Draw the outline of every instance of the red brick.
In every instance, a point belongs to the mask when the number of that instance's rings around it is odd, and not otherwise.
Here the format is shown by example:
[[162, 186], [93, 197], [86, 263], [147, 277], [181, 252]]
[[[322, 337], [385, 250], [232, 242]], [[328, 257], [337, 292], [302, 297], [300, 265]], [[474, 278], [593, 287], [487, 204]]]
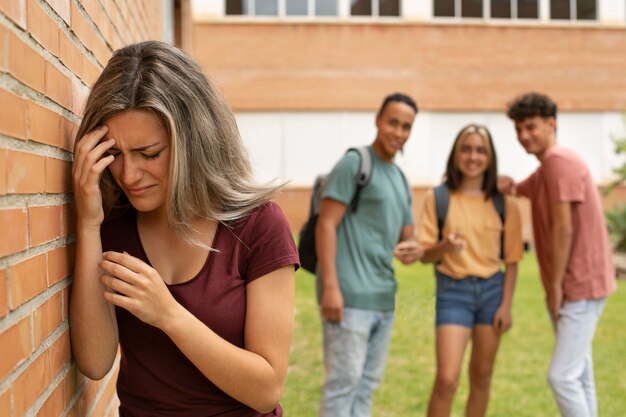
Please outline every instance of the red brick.
[[7, 195], [7, 182], [6, 178], [7, 168], [7, 164], [6, 149], [0, 149], [0, 195]]
[[51, 7], [69, 26], [70, 23], [70, 0], [46, 0]]
[[45, 172], [45, 161], [44, 157], [33, 154], [23, 152], [7, 150], [7, 190], [8, 194], [17, 193], [21, 194], [26, 193], [39, 193], [44, 191], [46, 180], [44, 176]]
[[60, 34], [60, 58], [64, 65], [72, 71], [76, 75], [80, 77], [82, 73], [82, 63], [83, 55], [70, 39], [64, 34]]
[[76, 114], [82, 114], [84, 106], [88, 97], [90, 91], [88, 87], [87, 87], [82, 83], [76, 83], [75, 81], [72, 85], [72, 111]]
[[92, 51], [94, 55], [100, 64], [104, 66], [109, 59], [112, 53], [108, 46], [101, 40], [95, 37], [92, 47]]
[[67, 109], [71, 109], [71, 80], [49, 62], [45, 62], [45, 94], [60, 105]]
[[70, 338], [69, 329], [66, 329], [57, 339], [48, 350], [50, 357], [50, 369], [53, 376], [57, 375], [61, 370], [71, 359]]
[[116, 378], [111, 378], [106, 386], [102, 388], [103, 392], [98, 401], [93, 411], [90, 415], [96, 417], [106, 417], [106, 411], [110, 403], [114, 400], [114, 396], [116, 387], [115, 382]]
[[4, 317], [8, 312], [8, 294], [7, 289], [6, 270], [0, 270], [0, 318]]
[[15, 23], [22, 28], [26, 28], [26, 9], [25, 0], [0, 0], [0, 10], [4, 13]]
[[28, 259], [10, 267], [10, 278], [11, 308], [12, 310], [39, 294], [47, 288], [47, 276], [46, 255], [42, 254]]
[[70, 287], [65, 287], [62, 291], [62, 321], [64, 321], [68, 320], [69, 302], [70, 291]]
[[38, 54], [11, 32], [8, 33], [8, 71], [17, 79], [32, 88], [40, 92], [44, 92], [44, 84], [45, 60]]
[[93, 41], [94, 34], [92, 29], [79, 10], [72, 1], [70, 5], [71, 9], [70, 13], [71, 15], [71, 28], [72, 30], [80, 40], [86, 49], [90, 50], [92, 45]]
[[102, 70], [97, 66], [90, 61], [86, 56], [82, 56], [82, 67], [83, 71], [81, 79], [89, 86], [93, 85], [99, 76]]
[[41, 206], [37, 207], [28, 207], [29, 223], [29, 246], [32, 247], [54, 240], [61, 236], [61, 214], [62, 206]]
[[78, 125], [74, 123], [63, 117], [60, 117], [60, 132], [61, 148], [66, 149], [64, 150], [72, 151], [74, 146], [74, 138], [78, 129]]
[[37, 358], [14, 382], [13, 386], [14, 412], [16, 416], [22, 416], [34, 403], [51, 381], [51, 377], [49, 361], [49, 356], [46, 351]]
[[0, 241], [0, 258], [7, 255], [19, 252], [26, 249], [28, 246], [28, 237], [27, 214], [26, 209], [0, 209], [0, 229], [3, 237]]
[[34, 349], [36, 350], [41, 344], [62, 322], [62, 292], [59, 291], [42, 304], [33, 314], [33, 321]]
[[39, 410], [36, 415], [38, 417], [57, 417], [61, 416], [65, 408], [64, 397], [64, 387], [62, 383], [59, 383], [58, 385], [46, 400], [42, 406]]
[[2, 103], [2, 111], [0, 111], [0, 133], [20, 139], [26, 139], [26, 101], [21, 98], [2, 89], [0, 89], [0, 103]]
[[57, 113], [35, 103], [29, 100], [27, 107], [28, 109], [28, 123], [29, 137], [35, 141], [59, 147], [61, 145], [60, 130], [60, 115]]
[[53, 250], [47, 253], [48, 263], [48, 286], [51, 286], [69, 276], [73, 272], [74, 252], [74, 244], [70, 245]]
[[0, 415], [3, 416], [7, 416], [7, 417], [11, 416], [10, 389], [7, 389], [1, 393], [0, 394]]
[[47, 50], [55, 56], [59, 56], [59, 29], [57, 25], [35, 1], [36, 0], [27, 0], [27, 26], [28, 30], [36, 41], [37, 41]]
[[75, 231], [75, 203], [69, 203], [65, 204], [61, 207], [61, 236], [67, 236], [73, 234]]
[[0, 70], [4, 70], [5, 60], [5, 41], [7, 33], [6, 29], [4, 27], [0, 27]]
[[53, 158], [46, 158], [45, 165], [45, 191], [49, 193], [66, 193], [72, 191], [70, 173], [71, 175], [71, 162], [69, 161], [61, 160]]
[[29, 318], [27, 317], [9, 328], [0, 334], [0, 346], [2, 346], [2, 361], [0, 361], [0, 380], [2, 380], [13, 370], [29, 356], [32, 351], [31, 344], [30, 333]]

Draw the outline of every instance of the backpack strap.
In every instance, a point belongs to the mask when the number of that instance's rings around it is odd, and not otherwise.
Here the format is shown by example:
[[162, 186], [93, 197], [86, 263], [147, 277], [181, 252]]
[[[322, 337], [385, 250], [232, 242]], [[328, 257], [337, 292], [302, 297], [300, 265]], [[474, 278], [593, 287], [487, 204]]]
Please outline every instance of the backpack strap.
[[346, 152], [355, 151], [359, 152], [360, 160], [359, 171], [357, 179], [356, 191], [351, 201], [350, 207], [353, 214], [357, 211], [358, 206], [362, 189], [368, 184], [371, 178], [372, 170], [372, 156], [368, 145], [363, 147], [353, 148], [349, 148]]
[[447, 214], [448, 210], [449, 202], [449, 190], [445, 183], [433, 188], [435, 200], [435, 206], [437, 219], [438, 233], [438, 241], [442, 241], [442, 234], [443, 228]]
[[499, 216], [502, 223], [502, 229], [500, 239], [500, 259], [504, 260], [504, 237], [505, 215], [505, 201], [503, 193], [497, 193], [492, 196], [492, 200], [495, 208]]

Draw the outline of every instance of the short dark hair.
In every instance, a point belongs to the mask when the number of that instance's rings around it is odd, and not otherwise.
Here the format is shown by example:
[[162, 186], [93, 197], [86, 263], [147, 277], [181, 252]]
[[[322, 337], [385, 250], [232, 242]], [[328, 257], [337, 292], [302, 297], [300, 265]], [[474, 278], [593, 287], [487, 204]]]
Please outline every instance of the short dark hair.
[[418, 109], [416, 102], [409, 96], [405, 94], [401, 93], [394, 93], [389, 95], [384, 99], [382, 104], [378, 112], [379, 117], [383, 113], [388, 104], [392, 102], [401, 102], [406, 104], [414, 110], [417, 115]]
[[507, 113], [508, 117], [513, 120], [519, 122], [532, 117], [539, 116], [545, 118], [553, 117], [556, 118], [557, 112], [557, 105], [546, 95], [534, 92], [530, 92], [522, 95], [516, 98], [509, 106]]
[[497, 179], [498, 175], [497, 168], [497, 157], [491, 134], [485, 126], [474, 124], [469, 124], [461, 129], [456, 137], [448, 158], [444, 180], [444, 184], [452, 191], [457, 191], [460, 187], [463, 176], [457, 166], [457, 159], [461, 140], [471, 134], [477, 134], [484, 140], [489, 156], [489, 163], [483, 179], [482, 189], [485, 193], [485, 199], [490, 198], [497, 193]]

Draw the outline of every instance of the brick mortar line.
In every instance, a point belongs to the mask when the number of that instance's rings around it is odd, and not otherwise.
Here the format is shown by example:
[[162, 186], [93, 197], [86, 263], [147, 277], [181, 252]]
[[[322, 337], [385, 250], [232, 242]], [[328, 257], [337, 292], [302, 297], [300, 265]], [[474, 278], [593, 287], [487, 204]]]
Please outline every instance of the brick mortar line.
[[[9, 328], [25, 318], [30, 318], [31, 336], [32, 340], [32, 314], [54, 295], [58, 292], [62, 292], [65, 288], [69, 287], [71, 283], [71, 278], [65, 278], [47, 289], [22, 305], [15, 310], [10, 312], [0, 320], [0, 334]], [[4, 384], [4, 380], [0, 384], [0, 392], [2, 392]], [[35, 353], [32, 351], [30, 357]], [[67, 319], [60, 324], [67, 322]], [[32, 342], [30, 347], [32, 348]]]
[[73, 193], [63, 193], [55, 194], [39, 193], [37, 194], [15, 194], [0, 196], [0, 209], [26, 209], [32, 207], [56, 206], [74, 203]]
[[[55, 56], [40, 44], [31, 36], [29, 32], [18, 27], [9, 20], [2, 14], [0, 14], [0, 24], [2, 24], [19, 39], [25, 43], [30, 49], [39, 55], [47, 62], [51, 64], [64, 75], [68, 77], [72, 83], [76, 81], [89, 88], [83, 81], [63, 64], [58, 57]], [[55, 104], [71, 113], [71, 109], [66, 109], [56, 102]], [[25, 87], [35, 92], [31, 87]], [[8, 64], [7, 66], [7, 76], [8, 74]], [[37, 93], [45, 96], [43, 93]], [[10, 78], [14, 78], [11, 75]], [[20, 82], [20, 84], [25, 85]]]
[[[65, 330], [69, 329], [69, 324], [67, 320], [61, 322], [53, 332], [44, 339], [38, 348], [34, 351], [8, 375], [4, 379], [0, 384], [0, 392], [13, 386], [14, 383], [25, 370], [43, 354], [45, 354], [45, 351], [50, 348], [53, 344]], [[65, 368], [69, 369], [69, 364], [66, 364], [59, 373], [62, 373]], [[43, 391], [46, 392], [52, 383]], [[53, 378], [53, 382], [57, 378], [58, 374]], [[24, 416], [28, 415], [28, 410], [27, 412]], [[31, 333], [33, 331], [31, 325]], [[42, 393], [38, 399], [44, 394]]]
[[[49, 242], [43, 243], [34, 247], [28, 248], [22, 251], [12, 254], [0, 258], [0, 269], [7, 269], [7, 275], [8, 273], [8, 267], [12, 266], [19, 263], [24, 260], [61, 248], [68, 246], [76, 241], [73, 235], [63, 236]], [[0, 319], [0, 330], [2, 327], [1, 323], [3, 319]]]
[[[110, 15], [106, 9], [99, 0], [98, 2], [100, 8], [114, 29], [115, 32], [122, 43], [123, 44], [127, 44], [126, 40], [121, 34], [118, 27], [114, 24], [113, 20]], [[119, 8], [115, 2], [113, 1], [114, 6], [117, 10], [120, 16], [122, 16], [122, 21], [123, 19], [124, 23], [128, 24], [124, 19], [120, 9]], [[114, 50], [112, 46], [112, 45], [107, 42], [107, 44], [112, 51]]]
[[[113, 51], [112, 47], [104, 36], [100, 28], [95, 23], [92, 18], [79, 0], [71, 0], [74, 4], [78, 11], [86, 21], [89, 26], [94, 32], [99, 39], [105, 43], [111, 53]], [[90, 52], [100, 68], [103, 68], [93, 53]], [[102, 10], [103, 8], [98, 0], [98, 4]], [[105, 12], [106, 17], [110, 20], [109, 16]]]
[[[112, 376], [116, 369], [118, 368], [120, 360], [119, 353], [115, 359], [110, 371], [107, 374], [101, 381], [103, 381], [101, 386], [98, 391], [98, 394], [94, 398], [88, 410], [84, 415], [84, 417], [90, 417], [93, 412], [97, 406], [98, 402], [103, 395], [110, 382], [111, 382]], [[83, 391], [85, 386], [88, 382], [84, 382], [76, 392], [70, 401], [66, 410], [63, 417], [67, 417], [71, 409], [78, 400]]]
[[[45, 0], [35, 0], [42, 8], [47, 15], [54, 20], [62, 31], [80, 51], [86, 57], [101, 70], [103, 68], [91, 50], [87, 49], [80, 39], [73, 31], [69, 25], [57, 13]], [[76, 8], [85, 17], [81, 10], [82, 6]], [[93, 28], [91, 24], [90, 29], [97, 28], [94, 23]], [[70, 7], [70, 20], [71, 18], [71, 5]], [[77, 4], [75, 0], [74, 2], [75, 6]], [[66, 66], [62, 62], [61, 65]], [[84, 85], [88, 87], [85, 83], [83, 82]], [[72, 71], [68, 68], [71, 73]]]
[[35, 417], [45, 403], [56, 388], [62, 383], [64, 378], [69, 372], [71, 368], [72, 360], [70, 362], [66, 363], [56, 376], [55, 376], [47, 387], [39, 396], [24, 415], [24, 417]]
[[47, 109], [65, 117], [67, 119], [75, 123], [80, 123], [81, 118], [70, 110], [65, 108], [51, 99], [43, 93], [35, 90], [18, 80], [12, 75], [7, 72], [5, 73], [0, 73], [0, 86], [6, 91], [14, 94], [21, 98], [30, 100], [33, 102], [41, 105]]
[[72, 162], [73, 158], [73, 154], [65, 149], [39, 142], [33, 139], [25, 139], [27, 140], [16, 139], [0, 134], [0, 149], [6, 149], [10, 150], [30, 153], [35, 155], [49, 157], [65, 161]]

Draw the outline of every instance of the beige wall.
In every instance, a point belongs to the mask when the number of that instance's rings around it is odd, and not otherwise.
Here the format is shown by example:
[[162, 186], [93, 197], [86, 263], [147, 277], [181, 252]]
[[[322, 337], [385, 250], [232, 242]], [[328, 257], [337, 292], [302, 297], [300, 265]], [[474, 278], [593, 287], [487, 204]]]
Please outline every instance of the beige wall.
[[393, 90], [405, 91], [415, 96], [423, 109], [438, 111], [473, 111], [502, 110], [511, 97], [532, 88], [549, 94], [560, 104], [561, 110], [623, 110], [626, 106], [626, 29], [572, 26], [540, 26], [465, 24], [430, 24], [408, 23], [387, 24], [337, 23], [291, 23], [215, 22], [195, 24], [193, 30], [193, 53], [210, 76], [216, 81], [235, 110], [367, 110], [376, 108], [381, 97]]

